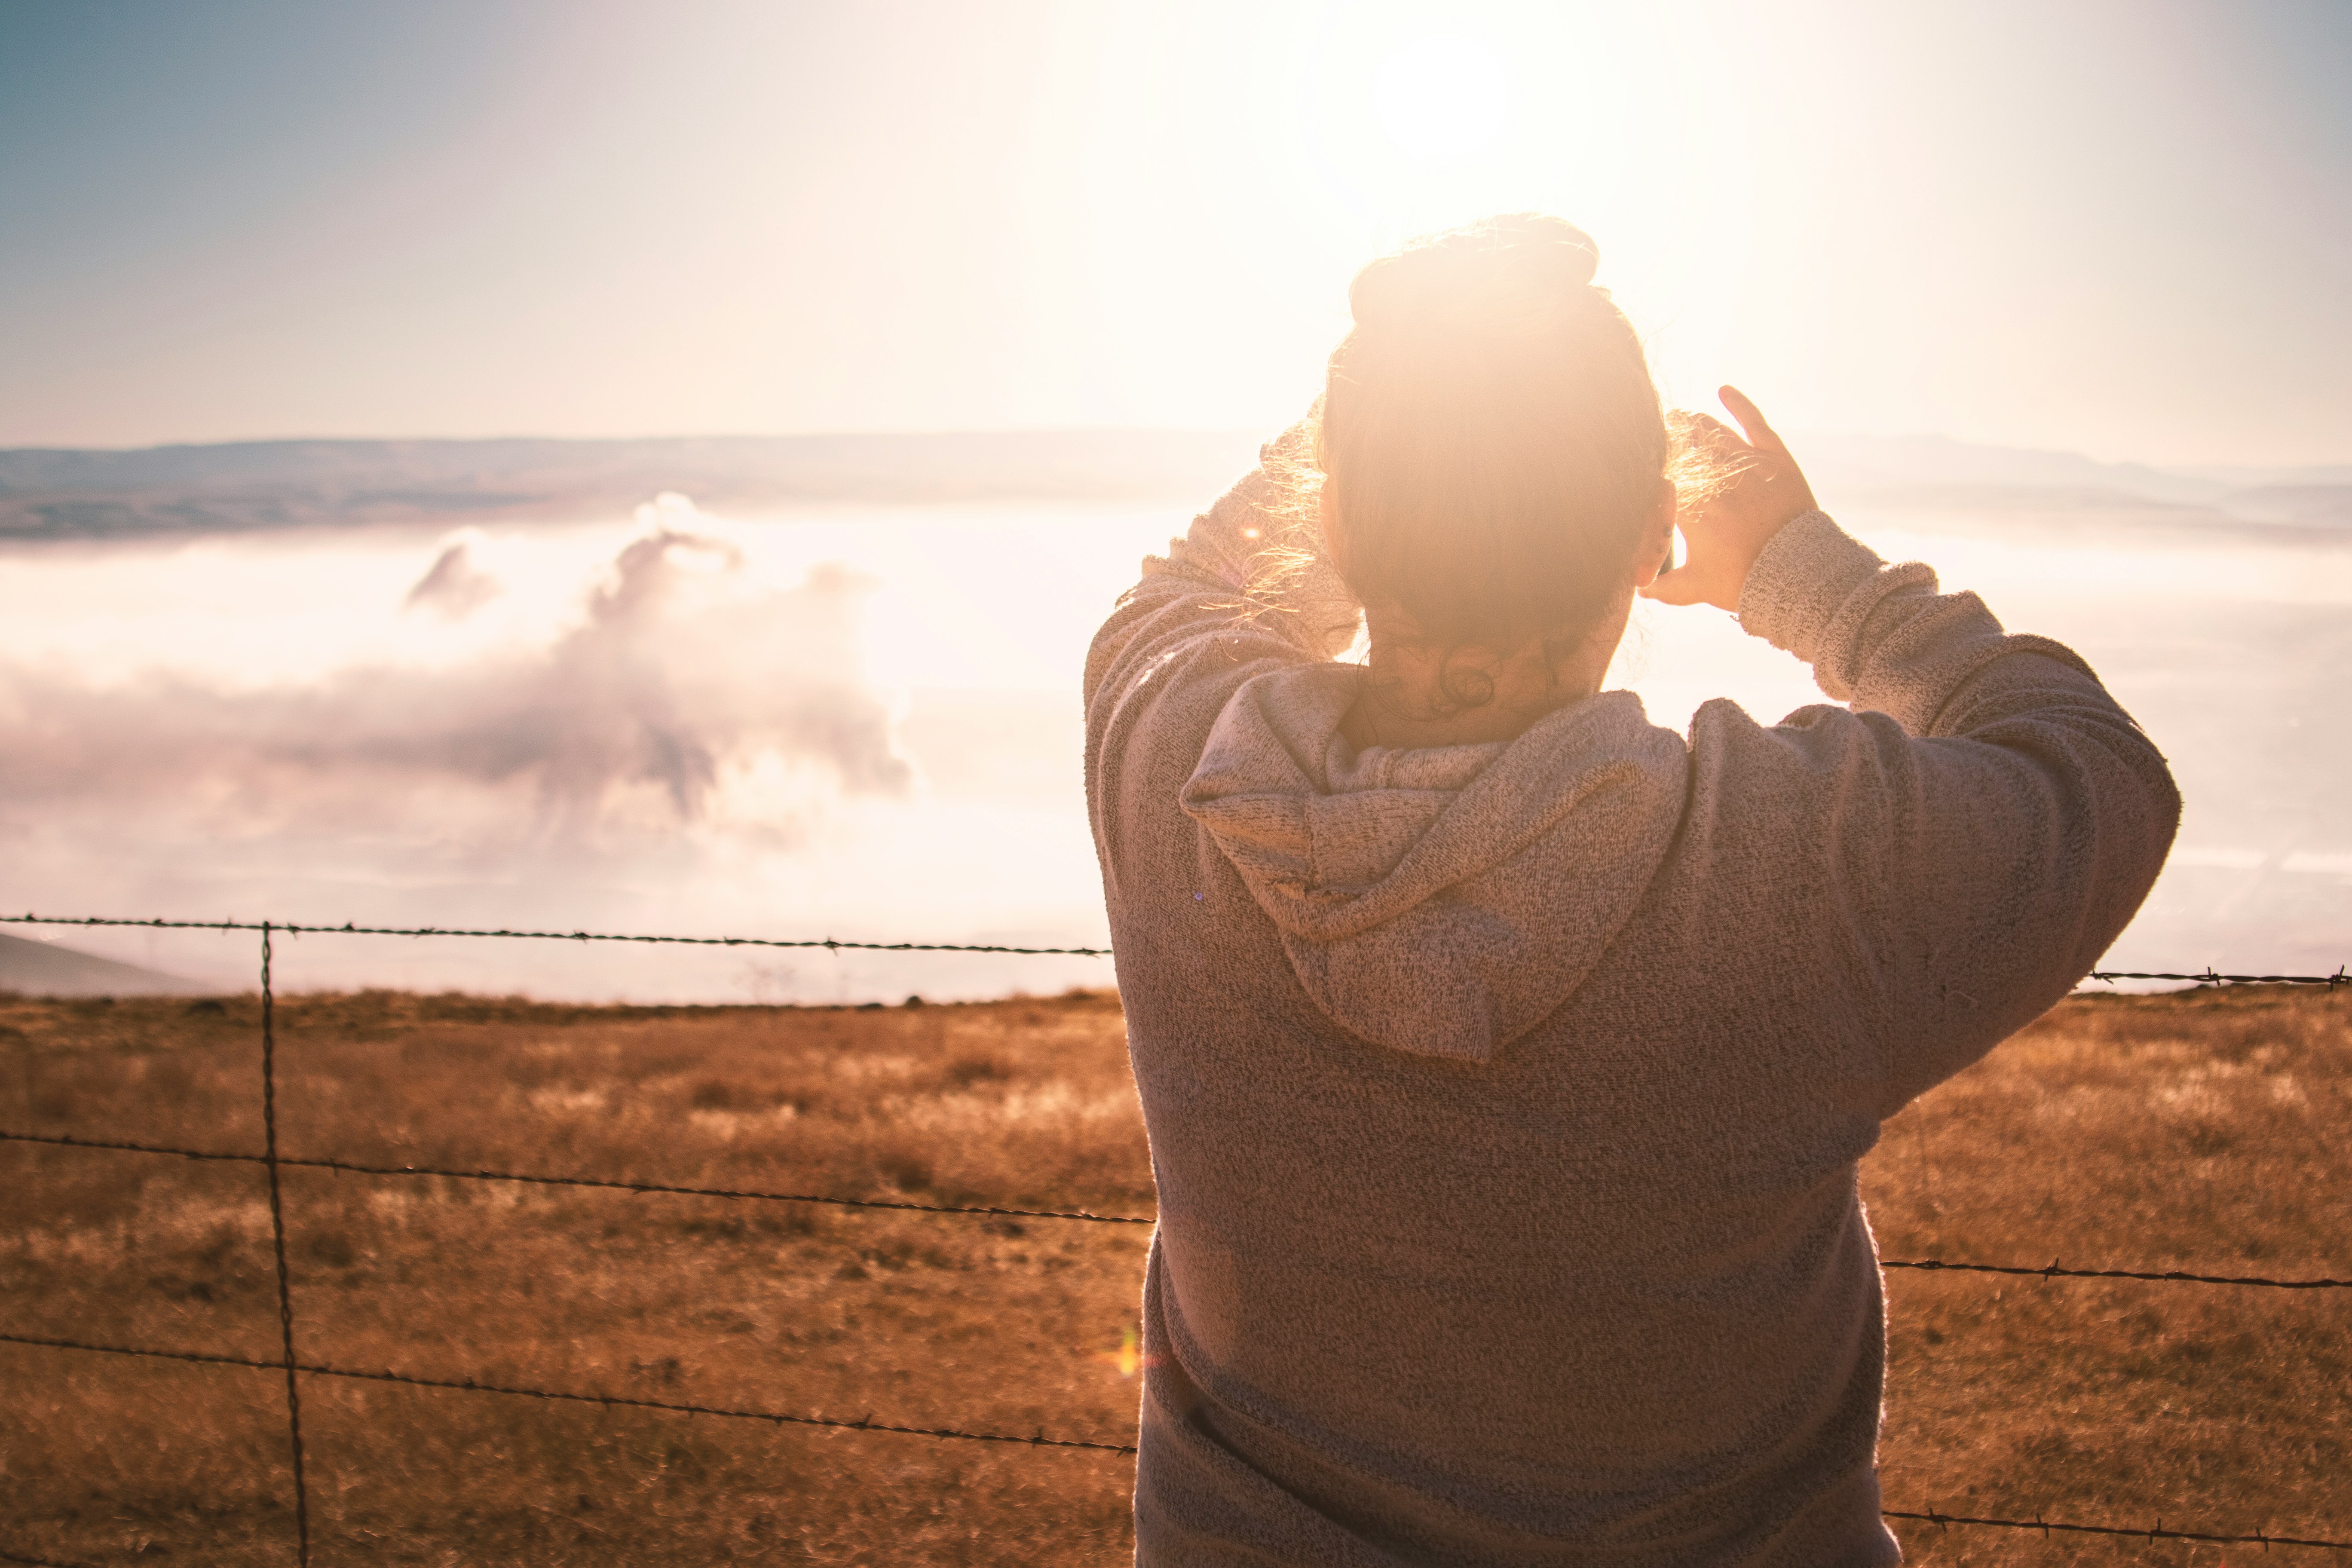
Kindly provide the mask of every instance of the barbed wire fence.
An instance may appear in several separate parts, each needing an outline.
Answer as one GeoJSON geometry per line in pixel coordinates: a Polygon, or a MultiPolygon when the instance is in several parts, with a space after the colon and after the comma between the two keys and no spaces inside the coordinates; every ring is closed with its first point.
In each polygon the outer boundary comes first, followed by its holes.
{"type": "MultiPolygon", "coordinates": [[[[411,1176],[993,1217],[1013,1217],[1118,1226],[1153,1226],[1153,1216],[980,1205],[947,1205],[630,1181],[591,1175],[368,1163],[280,1154],[278,1132],[273,963],[275,938],[287,934],[343,934],[850,951],[1108,957],[1103,948],[871,942],[470,928],[299,924],[295,922],[1,915],[0,924],[252,931],[260,937],[262,1153],[206,1150],[0,1128],[0,1142],[137,1153],[263,1167],[268,1194],[281,1355],[274,1361],[215,1352],[110,1344],[0,1331],[0,1344],[281,1373],[285,1378],[289,1471],[294,1494],[297,1563],[310,1568],[310,1533],[300,1394],[303,1377],[323,1377],[593,1405],[907,1436],[1132,1456],[1134,1443],[906,1425],[865,1416],[856,1422],[807,1412],[736,1408],[338,1366],[299,1357],[280,1179],[288,1167],[383,1176],[411,1176]]],[[[1885,1510],[1887,1520],[2103,1537],[2352,1551],[2352,1541],[2166,1528],[2161,1518],[2146,1527],[1948,1514],[1931,1505],[1927,1510],[1885,1510]]],[[[2212,1287],[2309,1290],[2352,1289],[2352,1279],[2284,1279],[2163,1270],[2000,1264],[1927,1258],[1880,1260],[1883,1268],[2060,1279],[2123,1279],[2212,1287]]],[[[2086,980],[2175,982],[2207,986],[2269,984],[2340,988],[2352,984],[2352,968],[2341,966],[2332,975],[2093,971],[2086,980]]],[[[0,1543],[0,1561],[47,1568],[89,1567],[17,1552],[0,1543]]]]}

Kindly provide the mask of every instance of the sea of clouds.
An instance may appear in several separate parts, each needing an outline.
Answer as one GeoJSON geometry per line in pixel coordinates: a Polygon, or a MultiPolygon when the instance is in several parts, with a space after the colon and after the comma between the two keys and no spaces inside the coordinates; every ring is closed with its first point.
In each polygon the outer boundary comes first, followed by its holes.
{"type": "MultiPolygon", "coordinates": [[[[719,519],[668,496],[619,522],[367,526],[238,536],[12,546],[0,574],[0,901],[56,913],[1091,946],[1105,937],[1080,778],[1076,673],[1092,627],[1185,514],[1177,507],[843,507],[719,519]]],[[[2017,626],[2064,637],[2086,655],[2172,757],[2188,801],[2180,852],[2115,967],[2335,968],[2352,945],[2352,811],[2339,784],[2352,756],[2334,679],[2352,660],[2352,541],[2338,532],[2136,535],[2122,522],[1863,510],[1846,520],[1891,555],[1927,558],[2017,626]]],[[[394,984],[597,997],[858,1000],[1108,984],[1101,959],[662,949],[311,935],[281,946],[280,979],[293,985],[394,984]]],[[[1800,665],[1741,634],[1728,616],[1643,606],[1615,673],[1672,726],[1708,696],[1729,695],[1767,718],[1818,699],[1800,665]]],[[[75,946],[224,984],[249,983],[250,937],[74,931],[75,946]]]]}
{"type": "MultiPolygon", "coordinates": [[[[671,496],[624,524],[390,529],[18,550],[0,574],[0,824],[8,903],[47,912],[673,931],[677,932],[1097,946],[1103,934],[1080,801],[1075,668],[1110,594],[1106,550],[1134,562],[1172,526],[1167,515],[1034,516],[1013,529],[989,511],[860,512],[746,525],[708,518],[671,496]]],[[[1082,958],[982,972],[963,962],[662,952],[310,939],[300,950],[315,984],[461,984],[608,994],[822,995],[1103,984],[1108,965],[1082,958]]],[[[213,980],[234,977],[248,956],[226,938],[74,933],[76,945],[213,980]]]]}

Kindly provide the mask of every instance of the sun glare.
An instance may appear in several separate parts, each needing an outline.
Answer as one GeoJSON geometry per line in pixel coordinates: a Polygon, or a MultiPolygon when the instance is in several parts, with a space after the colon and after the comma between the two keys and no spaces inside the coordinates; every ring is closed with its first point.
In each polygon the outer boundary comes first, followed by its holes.
{"type": "Polygon", "coordinates": [[[1417,162],[1440,167],[1486,150],[1501,132],[1509,108],[1509,80],[1500,56],[1486,39],[1464,32],[1437,32],[1411,37],[1391,52],[1379,68],[1372,89],[1381,127],[1397,148],[1417,162]]]}
{"type": "Polygon", "coordinates": [[[1749,148],[1738,134],[1738,39],[1687,4],[1644,6],[1576,0],[1200,0],[1183,28],[1135,0],[1108,39],[1087,147],[1088,268],[1103,337],[1128,369],[1104,388],[1104,405],[1126,422],[1204,426],[1244,421],[1276,429],[1315,394],[1324,356],[1347,328],[1346,280],[1364,261],[1407,238],[1502,211],[1554,211],[1589,230],[1601,246],[1602,279],[1644,334],[1654,365],[1678,403],[1696,403],[1718,383],[1751,241],[1749,148]],[[1201,105],[1203,80],[1220,83],[1214,103],[1201,105]]]}

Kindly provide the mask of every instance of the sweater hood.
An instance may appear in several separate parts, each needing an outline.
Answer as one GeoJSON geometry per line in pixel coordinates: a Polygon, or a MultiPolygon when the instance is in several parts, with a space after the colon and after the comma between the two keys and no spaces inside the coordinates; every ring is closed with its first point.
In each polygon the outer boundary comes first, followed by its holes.
{"type": "Polygon", "coordinates": [[[1224,706],[1181,797],[1183,809],[1209,833],[1279,931],[1287,957],[1310,998],[1335,1023],[1362,1039],[1406,1053],[1481,1061],[1554,1011],[1582,982],[1633,912],[1667,851],[1685,804],[1688,752],[1680,735],[1650,724],[1636,695],[1612,690],[1559,710],[1510,742],[1418,749],[1354,748],[1339,731],[1363,677],[1358,666],[1319,662],[1275,671],[1246,681],[1224,706]]]}

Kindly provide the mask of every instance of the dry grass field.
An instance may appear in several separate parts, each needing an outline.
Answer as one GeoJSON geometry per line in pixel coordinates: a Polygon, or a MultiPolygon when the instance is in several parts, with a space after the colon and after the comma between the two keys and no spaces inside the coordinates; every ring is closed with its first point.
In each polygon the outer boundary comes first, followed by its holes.
{"type": "MultiPolygon", "coordinates": [[[[1127,1355],[1146,1228],[289,1169],[284,1184],[300,1355],[340,1367],[884,1422],[1126,1442],[1137,1392],[1127,1355]]],[[[1112,995],[887,1009],[581,1008],[466,996],[298,996],[278,1006],[285,1153],[906,1199],[1150,1214],[1152,1190],[1112,995]]],[[[319,1564],[1114,1563],[1126,1558],[1129,1460],[1114,1454],[939,1440],[309,1376],[302,1384],[319,1564]]],[[[1885,1256],[2303,1276],[2352,1274],[2352,996],[2252,992],[2071,1001],[1893,1123],[1864,1174],[1885,1256]]],[[[1890,1274],[1893,1356],[1884,1458],[1890,1508],[2352,1537],[2352,1293],[1900,1272],[1890,1274]]],[[[284,1563],[292,1561],[282,1381],[275,1373],[0,1345],[0,1552],[74,1563],[284,1563]]],[[[268,1358],[278,1345],[266,1190],[257,1166],[0,1143],[0,1331],[268,1358]]],[[[0,1003],[0,1128],[257,1151],[257,1000],[0,1003]]],[[[2242,1562],[2252,1550],[1902,1526],[1913,1560],[1936,1564],[2242,1562]]]]}

